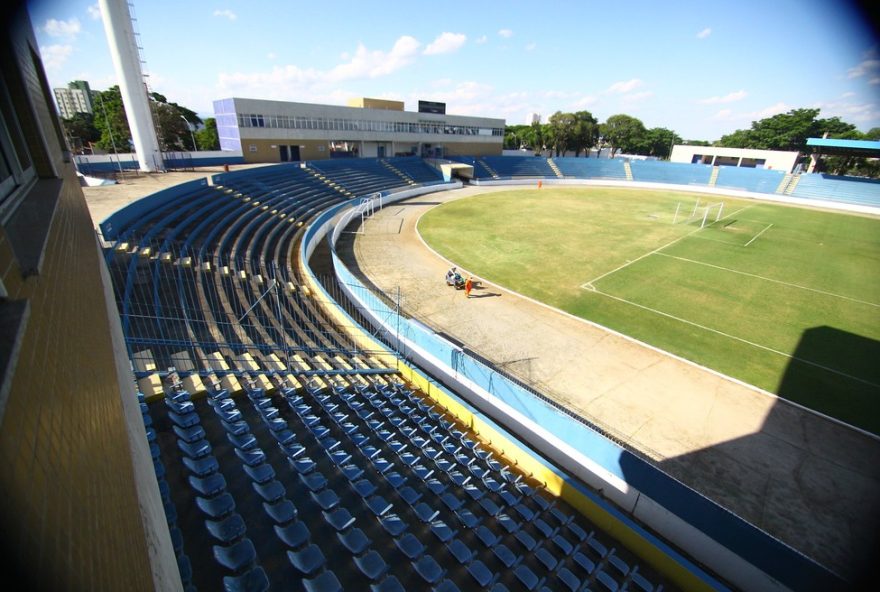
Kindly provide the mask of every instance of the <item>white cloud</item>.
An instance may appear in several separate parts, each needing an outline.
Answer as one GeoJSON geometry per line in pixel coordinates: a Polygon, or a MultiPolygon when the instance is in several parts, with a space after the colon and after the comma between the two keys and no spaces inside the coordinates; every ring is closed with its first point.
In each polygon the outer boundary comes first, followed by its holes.
{"type": "Polygon", "coordinates": [[[707,27],[697,33],[696,36],[699,39],[704,39],[710,36],[712,32],[711,28],[707,27]]]}
{"type": "Polygon", "coordinates": [[[73,45],[66,45],[55,44],[39,48],[44,66],[48,72],[56,72],[60,70],[73,52],[73,45]]]}
{"type": "Polygon", "coordinates": [[[436,55],[454,52],[464,45],[467,38],[465,34],[444,32],[424,49],[424,55],[436,55]]]}
{"type": "Polygon", "coordinates": [[[639,87],[644,83],[638,78],[625,81],[619,81],[614,83],[609,87],[607,92],[620,93],[626,93],[639,87]]]}
{"type": "Polygon", "coordinates": [[[849,91],[843,93],[840,98],[847,98],[855,96],[856,93],[851,91],[849,91]]]}
{"type": "Polygon", "coordinates": [[[277,54],[276,54],[273,52],[269,52],[266,57],[270,60],[274,60],[277,58],[277,54]]]}
{"type": "Polygon", "coordinates": [[[631,104],[643,101],[655,95],[650,91],[642,91],[644,92],[633,93],[627,94],[622,97],[621,101],[631,104]]]}
{"type": "Polygon", "coordinates": [[[477,44],[483,44],[487,43],[488,39],[487,35],[483,35],[474,41],[477,44]]]}
{"type": "Polygon", "coordinates": [[[775,115],[790,111],[793,108],[781,101],[758,111],[747,114],[748,117],[756,120],[771,117],[775,115]]]}
{"type": "Polygon", "coordinates": [[[572,106],[576,109],[582,109],[590,107],[596,104],[598,101],[597,97],[590,95],[586,95],[581,97],[572,103],[572,106]]]}
{"type": "Polygon", "coordinates": [[[711,119],[718,120],[727,120],[731,118],[732,114],[732,110],[728,109],[721,109],[717,113],[713,115],[711,119]]]}
{"type": "MultiPolygon", "coordinates": [[[[846,72],[849,79],[858,78],[864,76],[868,76],[872,79],[877,78],[880,71],[880,60],[876,48],[872,48],[863,53],[863,60],[857,65],[846,72]]],[[[869,83],[873,83],[870,79],[869,83]]]]}
{"type": "Polygon", "coordinates": [[[312,68],[301,68],[295,65],[274,66],[270,71],[256,72],[223,72],[219,74],[215,95],[231,96],[240,94],[244,96],[258,96],[274,100],[289,100],[293,97],[302,100],[344,102],[348,96],[357,96],[358,92],[341,88],[337,85],[343,81],[375,78],[388,75],[414,62],[419,55],[420,43],[412,37],[404,36],[398,39],[389,51],[371,50],[360,44],[348,59],[326,71],[312,68]]]}
{"type": "Polygon", "coordinates": [[[237,15],[232,11],[228,9],[224,9],[222,10],[218,9],[213,12],[213,16],[226,18],[231,21],[237,20],[237,15]]]}
{"type": "Polygon", "coordinates": [[[504,38],[509,38],[513,36],[513,31],[509,29],[501,29],[498,31],[498,35],[504,38]]]}
{"type": "Polygon", "coordinates": [[[533,42],[526,45],[525,48],[526,51],[532,51],[536,49],[537,45],[537,44],[533,42]]]}
{"type": "Polygon", "coordinates": [[[874,73],[880,69],[880,60],[876,59],[866,59],[854,67],[849,69],[847,72],[847,77],[851,79],[874,73]]]}
{"type": "Polygon", "coordinates": [[[744,99],[749,94],[743,90],[735,91],[723,96],[715,96],[696,101],[701,104],[718,104],[734,102],[744,99]]]}
{"type": "Polygon", "coordinates": [[[98,3],[93,4],[87,7],[87,12],[91,19],[96,20],[101,19],[101,13],[100,8],[98,3]]]}
{"type": "Polygon", "coordinates": [[[876,85],[880,84],[880,77],[875,77],[870,79],[869,79],[868,83],[872,85],[876,85]]]}
{"type": "Polygon", "coordinates": [[[410,36],[401,36],[388,53],[380,50],[369,50],[360,43],[353,56],[349,62],[338,65],[326,74],[326,80],[335,82],[358,78],[374,78],[387,75],[408,65],[414,61],[417,55],[420,44],[416,39],[410,36]]]}
{"type": "Polygon", "coordinates": [[[821,117],[832,117],[836,116],[847,122],[854,123],[867,123],[872,124],[880,118],[880,109],[877,104],[865,103],[856,103],[845,101],[832,101],[828,102],[817,102],[811,106],[821,109],[821,117]]]}
{"type": "Polygon", "coordinates": [[[73,18],[67,21],[52,19],[47,20],[47,21],[43,28],[44,32],[51,37],[64,37],[75,38],[81,30],[81,26],[79,21],[77,18],[73,18]]]}

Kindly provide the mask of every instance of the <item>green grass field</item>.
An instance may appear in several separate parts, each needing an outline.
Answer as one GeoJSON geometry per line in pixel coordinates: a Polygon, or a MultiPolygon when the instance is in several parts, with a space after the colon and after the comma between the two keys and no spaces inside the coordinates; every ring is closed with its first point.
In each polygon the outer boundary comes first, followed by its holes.
{"type": "Polygon", "coordinates": [[[880,433],[880,219],[715,196],[658,191],[600,188],[531,188],[454,201],[434,209],[421,219],[418,229],[431,247],[476,275],[570,313],[595,322],[874,433],[880,433]],[[672,223],[677,202],[688,216],[698,198],[704,203],[724,201],[722,220],[704,228],[694,223],[672,223]]]}

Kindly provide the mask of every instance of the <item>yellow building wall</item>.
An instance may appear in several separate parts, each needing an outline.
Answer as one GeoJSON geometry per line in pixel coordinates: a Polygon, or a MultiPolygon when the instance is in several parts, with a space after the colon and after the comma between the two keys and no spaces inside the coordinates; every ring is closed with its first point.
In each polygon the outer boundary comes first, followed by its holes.
{"type": "Polygon", "coordinates": [[[347,106],[351,107],[398,111],[404,111],[404,102],[400,101],[378,99],[360,97],[356,98],[350,98],[347,103],[347,106]]]}
{"type": "Polygon", "coordinates": [[[7,544],[4,560],[15,565],[33,585],[22,583],[22,589],[59,590],[154,590],[146,534],[132,464],[132,454],[121,397],[100,274],[101,265],[91,218],[72,166],[67,164],[55,214],[44,222],[50,226],[39,273],[23,279],[6,232],[0,227],[0,259],[10,302],[26,303],[30,312],[18,343],[20,350],[15,367],[7,370],[12,376],[0,427],[0,496],[3,504],[0,531],[7,544]]]}

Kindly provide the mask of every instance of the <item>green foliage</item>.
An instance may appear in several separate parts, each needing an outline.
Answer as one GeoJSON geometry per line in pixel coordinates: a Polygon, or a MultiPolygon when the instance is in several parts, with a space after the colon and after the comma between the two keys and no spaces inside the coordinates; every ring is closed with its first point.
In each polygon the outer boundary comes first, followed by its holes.
{"type": "Polygon", "coordinates": [[[96,98],[93,102],[95,111],[94,118],[95,126],[100,133],[100,138],[96,144],[100,148],[108,152],[129,152],[131,148],[131,135],[121,96],[119,86],[114,86],[107,90],[96,93],[96,98]]]}
{"type": "MultiPolygon", "coordinates": [[[[193,135],[190,130],[203,122],[194,111],[167,100],[164,95],[153,92],[150,97],[159,144],[162,151],[181,150],[193,150],[193,135]]],[[[106,151],[114,151],[123,152],[132,150],[132,140],[119,86],[114,86],[107,90],[96,93],[95,104],[94,126],[101,136],[96,145],[106,151]]]]}
{"type": "Polygon", "coordinates": [[[673,131],[665,128],[651,128],[646,131],[640,148],[637,153],[649,156],[655,156],[659,158],[666,159],[670,157],[672,148],[674,144],[680,144],[683,139],[673,131]]]}
{"type": "Polygon", "coordinates": [[[821,137],[827,133],[830,138],[840,138],[861,139],[861,135],[852,124],[847,123],[836,117],[825,119],[818,119],[820,109],[794,109],[788,112],[753,122],[749,130],[738,130],[721,138],[719,145],[725,147],[808,152],[806,141],[811,137],[821,137]]]}
{"type": "Polygon", "coordinates": [[[601,133],[605,140],[612,148],[612,157],[619,151],[626,153],[638,153],[642,147],[646,130],[640,119],[624,114],[610,116],[600,128],[601,133]]]}
{"type": "Polygon", "coordinates": [[[204,127],[196,132],[195,133],[196,141],[198,145],[198,149],[208,151],[220,149],[219,137],[215,118],[208,118],[204,120],[204,127]]]}
{"type": "Polygon", "coordinates": [[[71,119],[61,119],[62,126],[71,148],[74,152],[79,153],[88,148],[90,143],[98,141],[102,135],[95,125],[94,119],[94,115],[89,113],[75,113],[71,119]]]}
{"type": "Polygon", "coordinates": [[[558,111],[549,118],[548,125],[545,130],[548,134],[550,147],[555,151],[556,156],[564,155],[567,150],[574,148],[575,140],[575,126],[576,120],[574,115],[570,113],[563,113],[558,111]]]}
{"type": "Polygon", "coordinates": [[[671,221],[678,202],[692,205],[698,197],[718,202],[719,197],[659,191],[546,188],[540,192],[526,190],[498,193],[450,202],[424,215],[419,229],[432,248],[481,277],[575,315],[585,318],[865,429],[880,433],[880,370],[875,361],[880,358],[880,289],[875,262],[880,256],[880,219],[725,198],[724,223],[704,228],[671,221]],[[809,341],[808,335],[821,335],[822,339],[809,341]]]}
{"type": "Polygon", "coordinates": [[[573,114],[574,119],[573,140],[573,147],[575,150],[575,156],[578,157],[582,149],[585,153],[585,157],[589,157],[591,148],[597,144],[599,136],[599,127],[598,120],[588,111],[580,111],[573,114]]]}

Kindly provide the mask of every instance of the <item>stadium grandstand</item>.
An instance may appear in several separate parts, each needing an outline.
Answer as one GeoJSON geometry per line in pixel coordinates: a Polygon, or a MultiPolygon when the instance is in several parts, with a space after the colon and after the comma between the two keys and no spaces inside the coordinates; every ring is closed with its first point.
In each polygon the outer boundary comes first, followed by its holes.
{"type": "Polygon", "coordinates": [[[11,20],[3,52],[0,136],[3,161],[0,232],[3,379],[0,388],[0,454],[5,467],[0,487],[7,577],[24,589],[105,590],[643,590],[843,590],[858,584],[728,511],[598,431],[534,389],[508,376],[484,373],[484,362],[406,318],[347,268],[335,249],[338,239],[383,206],[472,184],[616,184],[697,189],[792,203],[830,205],[876,214],[880,204],[876,183],[815,175],[815,186],[786,173],[612,160],[467,155],[448,159],[472,167],[460,179],[444,177],[439,162],[414,156],[312,160],[222,172],[151,193],[112,213],[95,228],[62,136],[26,11],[11,20]]]}

